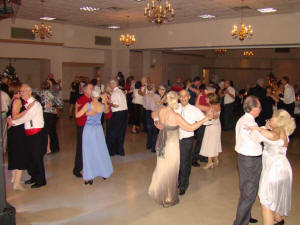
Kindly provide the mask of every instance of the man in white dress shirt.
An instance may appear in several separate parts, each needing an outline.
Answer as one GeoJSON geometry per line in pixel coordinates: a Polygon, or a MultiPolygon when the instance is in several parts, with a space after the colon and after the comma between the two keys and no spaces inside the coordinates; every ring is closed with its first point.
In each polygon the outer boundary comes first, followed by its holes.
{"type": "Polygon", "coordinates": [[[107,143],[108,148],[111,156],[112,155],[119,154],[120,156],[124,156],[125,155],[124,146],[124,142],[126,130],[127,120],[127,102],[126,97],[122,90],[119,89],[117,80],[113,79],[112,79],[109,84],[111,89],[113,90],[111,97],[110,104],[112,111],[112,116],[110,120],[110,138],[108,138],[107,143]]]}
{"type": "Polygon", "coordinates": [[[224,104],[223,123],[223,130],[230,130],[234,128],[234,123],[233,119],[234,113],[235,92],[235,89],[231,86],[231,82],[228,80],[226,80],[224,85],[226,89],[225,90],[224,100],[224,104]]]}
{"type": "Polygon", "coordinates": [[[253,96],[248,96],[245,100],[243,104],[243,108],[245,113],[238,121],[235,128],[236,136],[236,142],[235,149],[238,154],[238,167],[240,182],[239,186],[240,190],[240,196],[235,220],[233,225],[245,225],[249,224],[251,216],[251,210],[256,198],[258,189],[260,176],[262,168],[262,151],[261,140],[258,135],[255,135],[255,131],[253,134],[246,128],[249,126],[257,126],[255,120],[259,115],[261,111],[261,105],[257,97],[253,96]]]}
{"type": "MultiPolygon", "coordinates": [[[[184,130],[180,128],[179,130],[180,148],[180,168],[178,180],[179,188],[179,194],[184,195],[189,185],[189,178],[191,171],[193,152],[194,132],[189,132],[184,130]]],[[[190,95],[188,91],[184,89],[179,92],[179,98],[181,103],[176,111],[178,113],[189,123],[192,124],[201,120],[205,118],[205,116],[200,109],[190,104],[189,103],[190,95]]]]}
{"type": "Polygon", "coordinates": [[[283,101],[284,105],[284,109],[289,112],[289,113],[292,117],[294,115],[295,103],[296,99],[295,92],[293,86],[289,84],[289,78],[286,76],[282,78],[281,81],[284,87],[284,91],[283,96],[282,98],[279,98],[283,101]]]}
{"type": "Polygon", "coordinates": [[[32,91],[31,87],[27,84],[23,84],[20,89],[20,93],[22,98],[25,102],[25,108],[28,108],[30,104],[34,102],[31,108],[27,111],[25,115],[18,119],[12,121],[12,125],[15,126],[22,124],[24,124],[26,137],[25,142],[25,148],[27,152],[28,158],[28,172],[31,177],[32,178],[24,183],[27,184],[33,184],[30,188],[38,188],[42,186],[46,185],[45,171],[44,166],[43,157],[46,152],[47,141],[47,137],[43,131],[44,126],[43,109],[41,105],[38,101],[32,97],[32,91]]]}

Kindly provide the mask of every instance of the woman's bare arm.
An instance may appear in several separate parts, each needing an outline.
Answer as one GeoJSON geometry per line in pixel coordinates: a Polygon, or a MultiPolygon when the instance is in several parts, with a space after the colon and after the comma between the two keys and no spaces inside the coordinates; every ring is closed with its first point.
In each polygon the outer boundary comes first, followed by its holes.
{"type": "Polygon", "coordinates": [[[20,110],[22,106],[21,100],[18,99],[14,101],[12,108],[12,119],[15,120],[20,118],[24,116],[27,112],[34,104],[34,102],[30,104],[27,108],[27,109],[20,113],[20,110]]]}
{"type": "Polygon", "coordinates": [[[78,118],[85,114],[87,112],[88,108],[88,103],[86,103],[79,111],[75,113],[75,117],[78,118]]]}
{"type": "Polygon", "coordinates": [[[197,129],[207,121],[211,118],[207,117],[206,117],[200,121],[193,124],[191,124],[185,121],[183,117],[181,115],[177,114],[175,118],[176,120],[177,125],[181,128],[187,131],[193,131],[197,129]]]}

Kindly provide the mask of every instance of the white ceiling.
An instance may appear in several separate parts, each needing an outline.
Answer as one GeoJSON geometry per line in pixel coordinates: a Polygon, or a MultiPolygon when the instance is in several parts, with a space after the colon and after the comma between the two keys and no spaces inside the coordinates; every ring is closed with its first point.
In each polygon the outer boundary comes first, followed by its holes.
{"type": "MultiPolygon", "coordinates": [[[[154,25],[148,22],[143,14],[145,5],[149,1],[145,0],[138,2],[135,0],[45,0],[44,7],[45,11],[44,16],[54,17],[58,18],[57,22],[79,25],[97,27],[102,27],[106,25],[119,25],[125,29],[127,26],[127,21],[126,17],[130,15],[130,27],[140,27],[149,26],[154,25]],[[83,12],[78,9],[83,6],[90,6],[100,8],[100,10],[95,12],[83,12]]],[[[212,14],[216,16],[216,19],[229,18],[235,18],[240,16],[240,11],[232,8],[241,6],[240,0],[170,0],[175,10],[175,14],[176,14],[174,23],[194,22],[204,20],[196,16],[200,14],[212,14]]],[[[300,0],[245,0],[243,4],[252,8],[244,10],[244,16],[258,16],[262,14],[256,10],[258,8],[273,7],[279,10],[275,13],[287,13],[300,12],[300,0]]],[[[41,4],[40,0],[23,0],[18,12],[17,17],[18,18],[37,20],[42,16],[41,4]]]]}

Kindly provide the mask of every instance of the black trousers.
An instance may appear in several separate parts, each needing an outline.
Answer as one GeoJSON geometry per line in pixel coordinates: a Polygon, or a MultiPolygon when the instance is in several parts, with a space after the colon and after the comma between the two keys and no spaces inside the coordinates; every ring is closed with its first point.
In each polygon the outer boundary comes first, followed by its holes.
{"type": "Polygon", "coordinates": [[[147,128],[146,113],[146,109],[144,108],[142,108],[142,114],[141,121],[143,125],[143,131],[146,132],[147,132],[147,128]]]}
{"type": "Polygon", "coordinates": [[[138,104],[133,104],[133,125],[140,127],[141,123],[142,111],[143,110],[142,105],[138,104]]]}
{"type": "Polygon", "coordinates": [[[189,178],[191,171],[192,160],[193,154],[193,143],[194,137],[189,137],[191,138],[185,138],[180,140],[180,167],[178,181],[180,191],[181,190],[185,190],[188,188],[189,184],[189,178]]]}
{"type": "Polygon", "coordinates": [[[124,141],[126,132],[127,122],[127,109],[123,111],[113,112],[112,116],[110,120],[109,131],[108,131],[110,136],[107,140],[107,144],[110,155],[113,155],[118,154],[122,156],[126,155],[125,154],[124,147],[124,141]]]}
{"type": "Polygon", "coordinates": [[[146,112],[147,130],[147,142],[146,147],[147,149],[151,149],[152,153],[153,152],[157,151],[155,150],[156,144],[158,133],[159,132],[157,128],[156,128],[154,124],[154,120],[152,118],[152,112],[151,110],[147,110],[146,112]]]}
{"type": "Polygon", "coordinates": [[[84,126],[78,126],[77,124],[77,137],[76,148],[76,152],[74,166],[73,173],[80,173],[83,167],[82,156],[82,138],[83,130],[84,126]]]}
{"type": "Polygon", "coordinates": [[[200,159],[200,155],[199,155],[202,143],[202,141],[203,139],[206,126],[204,125],[203,124],[200,128],[195,131],[196,141],[196,143],[194,147],[193,152],[192,162],[195,162],[200,159]]]}
{"type": "Polygon", "coordinates": [[[28,158],[28,172],[34,182],[39,185],[46,184],[45,170],[44,165],[43,158],[46,151],[45,147],[45,135],[46,133],[42,130],[36,134],[28,136],[26,136],[25,141],[25,148],[28,158]]]}
{"type": "Polygon", "coordinates": [[[240,191],[240,197],[237,209],[236,218],[233,225],[248,225],[250,218],[252,206],[256,199],[259,185],[259,181],[262,169],[262,160],[261,156],[254,157],[252,156],[245,156],[238,153],[238,167],[240,183],[239,185],[240,191]]]}
{"type": "Polygon", "coordinates": [[[233,103],[229,103],[231,104],[225,104],[224,106],[223,123],[224,127],[223,125],[223,130],[229,130],[233,129],[235,125],[234,122],[234,108],[235,104],[233,103]]]}
{"type": "Polygon", "coordinates": [[[52,113],[44,113],[45,125],[45,127],[47,135],[49,135],[50,139],[50,146],[51,152],[59,152],[59,142],[56,128],[57,120],[57,115],[52,113]]]}
{"type": "Polygon", "coordinates": [[[288,113],[289,111],[289,114],[293,117],[294,116],[295,104],[296,103],[292,103],[290,104],[283,104],[283,109],[285,109],[288,113]]]}

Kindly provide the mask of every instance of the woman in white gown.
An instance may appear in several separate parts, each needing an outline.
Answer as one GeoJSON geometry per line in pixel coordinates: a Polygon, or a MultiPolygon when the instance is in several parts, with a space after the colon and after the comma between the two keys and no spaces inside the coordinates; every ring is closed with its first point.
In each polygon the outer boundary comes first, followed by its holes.
{"type": "Polygon", "coordinates": [[[292,134],[296,127],[294,118],[291,117],[287,111],[283,110],[274,111],[273,117],[267,122],[266,127],[251,127],[250,129],[259,131],[258,132],[263,136],[264,148],[262,159],[263,165],[260,181],[258,194],[261,202],[264,225],[283,225],[284,223],[283,217],[288,215],[291,208],[292,175],[292,169],[286,155],[287,148],[289,140],[288,136],[292,134]]]}
{"type": "Polygon", "coordinates": [[[178,106],[178,96],[176,92],[172,91],[166,95],[166,101],[168,106],[162,107],[151,115],[156,122],[156,126],[160,129],[156,146],[157,158],[157,164],[153,174],[151,183],[148,192],[151,198],[164,207],[168,207],[176,204],[179,202],[178,193],[178,178],[180,161],[179,140],[179,127],[188,131],[193,131],[197,129],[205,122],[213,117],[213,115],[208,113],[206,117],[202,120],[193,124],[190,124],[183,119],[180,114],[179,114],[174,111],[178,106]]]}

